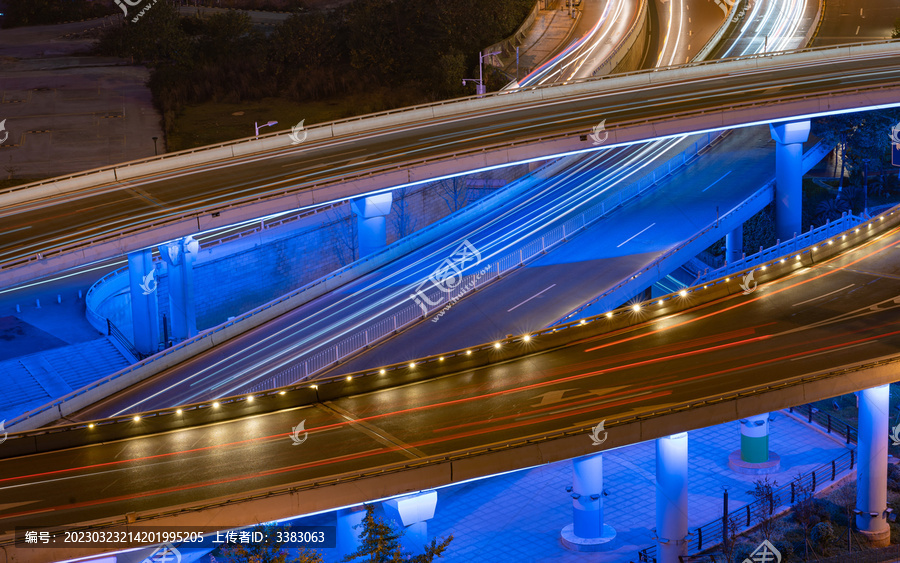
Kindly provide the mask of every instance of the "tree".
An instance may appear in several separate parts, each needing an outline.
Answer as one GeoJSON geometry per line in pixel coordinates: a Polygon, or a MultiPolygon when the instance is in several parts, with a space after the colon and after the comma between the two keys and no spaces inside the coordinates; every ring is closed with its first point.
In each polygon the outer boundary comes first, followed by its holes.
{"type": "Polygon", "coordinates": [[[771,541],[775,528],[776,520],[775,509],[780,503],[780,497],[777,491],[777,481],[769,481],[768,476],[763,479],[757,479],[754,483],[755,487],[750,493],[754,499],[753,518],[757,522],[759,531],[761,532],[764,538],[771,541]]]}
{"type": "Polygon", "coordinates": [[[452,534],[439,542],[434,538],[422,554],[414,555],[403,551],[400,541],[403,532],[396,531],[392,525],[374,514],[375,505],[366,505],[366,515],[360,525],[363,529],[359,535],[362,544],[357,550],[344,558],[343,562],[358,561],[365,563],[393,563],[398,562],[421,563],[431,563],[435,557],[441,556],[453,538],[452,534]]]}
{"type": "Polygon", "coordinates": [[[413,218],[408,206],[407,195],[408,188],[404,187],[394,191],[394,196],[392,208],[391,220],[395,228],[397,239],[402,238],[412,233],[415,229],[418,220],[413,218]]]}
{"type": "Polygon", "coordinates": [[[290,530],[290,525],[266,524],[261,524],[254,527],[250,532],[261,532],[268,541],[263,542],[231,543],[224,543],[215,550],[212,559],[213,563],[324,563],[322,555],[317,551],[300,548],[295,556],[291,556],[288,552],[282,549],[284,542],[276,542],[277,532],[286,532],[290,530]]]}
{"type": "Polygon", "coordinates": [[[802,475],[798,475],[796,479],[794,487],[795,491],[795,501],[793,505],[793,511],[795,519],[803,530],[804,534],[804,560],[809,561],[809,533],[811,528],[820,521],[816,513],[814,490],[811,482],[804,481],[802,475]]]}
{"type": "Polygon", "coordinates": [[[894,24],[894,28],[892,32],[892,36],[890,36],[894,39],[900,38],[900,18],[896,18],[894,24]]]}
{"type": "Polygon", "coordinates": [[[467,204],[468,196],[468,179],[464,176],[457,176],[441,180],[437,184],[438,194],[445,203],[451,213],[455,212],[462,208],[467,204]]]}

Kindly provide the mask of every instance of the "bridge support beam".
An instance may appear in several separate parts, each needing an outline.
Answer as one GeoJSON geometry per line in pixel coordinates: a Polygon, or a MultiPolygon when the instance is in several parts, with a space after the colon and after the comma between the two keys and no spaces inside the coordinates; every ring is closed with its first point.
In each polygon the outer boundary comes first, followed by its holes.
{"type": "Polygon", "coordinates": [[[159,343],[159,332],[157,290],[158,283],[156,270],[152,260],[152,249],[143,249],[128,254],[128,262],[134,347],[142,354],[149,355],[157,351],[159,343]]]}
{"type": "Polygon", "coordinates": [[[159,250],[161,255],[168,265],[169,304],[173,340],[177,342],[193,337],[197,334],[194,284],[193,273],[193,264],[199,250],[199,243],[190,236],[164,245],[160,245],[159,250]]]}
{"type": "Polygon", "coordinates": [[[363,530],[363,523],[366,513],[364,505],[360,505],[344,509],[338,510],[337,515],[336,538],[336,544],[339,560],[356,551],[361,543],[359,537],[363,530]]]}
{"type": "Polygon", "coordinates": [[[799,121],[770,125],[770,132],[776,143],[776,168],[775,207],[776,239],[787,240],[802,232],[801,218],[802,208],[803,144],[808,138],[810,127],[810,121],[799,121]]]}
{"type": "Polygon", "coordinates": [[[404,531],[402,542],[405,549],[415,552],[421,551],[428,542],[427,520],[432,519],[435,513],[438,492],[433,490],[387,500],[382,503],[383,509],[388,516],[403,527],[404,531]]]}
{"type": "Polygon", "coordinates": [[[731,264],[743,258],[743,225],[741,225],[726,234],[725,240],[726,250],[725,258],[727,264],[731,264]]]}
{"type": "Polygon", "coordinates": [[[858,446],[859,462],[857,474],[856,524],[859,531],[875,546],[887,546],[890,541],[890,529],[886,518],[887,456],[889,421],[889,384],[857,392],[859,400],[859,425],[858,446]]]}
{"type": "Polygon", "coordinates": [[[378,252],[386,246],[387,235],[386,226],[386,216],[390,213],[392,204],[392,191],[356,199],[351,201],[352,210],[357,216],[359,258],[378,252]]]}
{"type": "Polygon", "coordinates": [[[573,499],[573,523],[564,527],[561,533],[562,541],[567,548],[579,551],[600,551],[612,545],[616,532],[612,527],[604,523],[603,516],[603,453],[598,453],[573,459],[573,486],[567,489],[573,499]]]}
{"type": "Polygon", "coordinates": [[[656,501],[656,530],[658,545],[657,563],[679,563],[679,556],[686,555],[688,527],[688,432],[656,439],[656,476],[657,480],[656,501]]]}

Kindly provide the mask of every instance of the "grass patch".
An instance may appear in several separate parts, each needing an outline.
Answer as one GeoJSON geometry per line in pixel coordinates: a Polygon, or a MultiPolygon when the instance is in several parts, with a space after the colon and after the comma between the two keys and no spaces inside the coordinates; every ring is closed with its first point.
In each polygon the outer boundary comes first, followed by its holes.
{"type": "Polygon", "coordinates": [[[300,103],[283,98],[267,98],[257,101],[237,103],[211,102],[189,107],[176,117],[173,130],[168,136],[168,153],[254,136],[254,122],[265,123],[271,120],[277,121],[278,125],[262,129],[261,134],[290,128],[305,119],[305,126],[426,102],[420,92],[409,87],[396,89],[384,88],[322,101],[300,103]]]}

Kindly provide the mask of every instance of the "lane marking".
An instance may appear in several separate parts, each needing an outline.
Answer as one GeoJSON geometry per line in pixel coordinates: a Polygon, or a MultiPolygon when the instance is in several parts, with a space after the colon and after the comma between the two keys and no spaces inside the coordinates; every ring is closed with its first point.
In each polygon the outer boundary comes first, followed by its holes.
{"type": "Polygon", "coordinates": [[[653,227],[656,223],[655,222],[650,225],[642,230],[623,242],[618,245],[617,248],[621,247],[641,234],[646,231],[653,227]]]}
{"type": "Polygon", "coordinates": [[[539,296],[550,289],[551,289],[557,285],[555,283],[541,291],[525,300],[515,306],[507,311],[508,312],[512,311],[531,300],[539,296]]]}
{"type": "Polygon", "coordinates": [[[864,342],[858,343],[840,348],[837,348],[800,357],[793,358],[789,361],[794,361],[801,360],[821,355],[828,354],[834,352],[841,351],[860,346],[866,345],[871,343],[878,342],[878,340],[874,340],[869,342],[864,342]]]}
{"type": "Polygon", "coordinates": [[[856,29],[855,35],[858,35],[859,31],[861,26],[858,25],[856,29]]]}
{"type": "Polygon", "coordinates": [[[718,183],[726,177],[732,172],[728,170],[728,172],[708,186],[707,187],[701,191],[704,192],[718,183]]]}
{"type": "Polygon", "coordinates": [[[801,305],[829,296],[849,288],[854,286],[856,284],[850,284],[846,286],[828,293],[815,297],[804,301],[793,304],[792,307],[800,306],[801,305]]]}
{"type": "Polygon", "coordinates": [[[413,460],[428,457],[423,452],[412,446],[393,436],[382,429],[370,423],[358,419],[349,412],[336,405],[333,402],[329,401],[324,403],[317,403],[315,406],[332,415],[336,414],[348,421],[350,427],[354,427],[358,430],[390,448],[396,448],[398,452],[413,460]]]}
{"type": "Polygon", "coordinates": [[[16,229],[8,230],[4,231],[3,233],[4,235],[9,234],[20,231],[26,230],[32,228],[31,224],[30,226],[21,227],[16,229]]]}

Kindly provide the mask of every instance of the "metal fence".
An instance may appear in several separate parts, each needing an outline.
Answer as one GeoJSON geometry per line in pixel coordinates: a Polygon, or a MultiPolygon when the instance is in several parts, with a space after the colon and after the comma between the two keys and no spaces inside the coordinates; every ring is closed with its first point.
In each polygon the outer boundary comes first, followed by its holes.
{"type": "MultiPolygon", "coordinates": [[[[773,514],[780,506],[796,504],[804,490],[814,492],[818,486],[835,480],[838,475],[855,467],[857,451],[850,449],[828,463],[797,477],[790,482],[774,489],[770,498],[758,499],[740,508],[729,512],[728,515],[708,523],[689,532],[687,546],[687,554],[695,554],[725,541],[728,534],[728,526],[737,524],[742,532],[757,524],[756,515],[764,513],[773,514]]],[[[822,426],[826,431],[843,437],[847,444],[856,443],[858,435],[857,428],[832,418],[830,414],[824,413],[810,405],[788,409],[805,415],[810,423],[814,422],[822,426]]],[[[656,545],[639,550],[638,560],[642,562],[656,563],[656,545]]]]}
{"type": "Polygon", "coordinates": [[[434,314],[451,305],[468,293],[529,262],[572,237],[621,206],[655,186],[662,180],[688,164],[704,149],[716,141],[721,135],[708,133],[681,153],[665,162],[643,178],[623,187],[586,210],[525,243],[521,247],[487,263],[475,266],[477,273],[467,275],[448,291],[433,287],[418,303],[411,299],[391,316],[380,320],[281,371],[246,391],[251,392],[290,385],[310,377],[323,370],[333,367],[344,359],[401,330],[434,314]]]}
{"type": "Polygon", "coordinates": [[[861,216],[844,213],[841,218],[827,223],[817,228],[812,228],[808,231],[784,242],[779,241],[773,246],[767,249],[762,249],[756,253],[711,271],[706,271],[695,280],[692,285],[703,283],[723,276],[731,272],[740,271],[767,261],[792,253],[845,231],[865,221],[861,216]]]}

